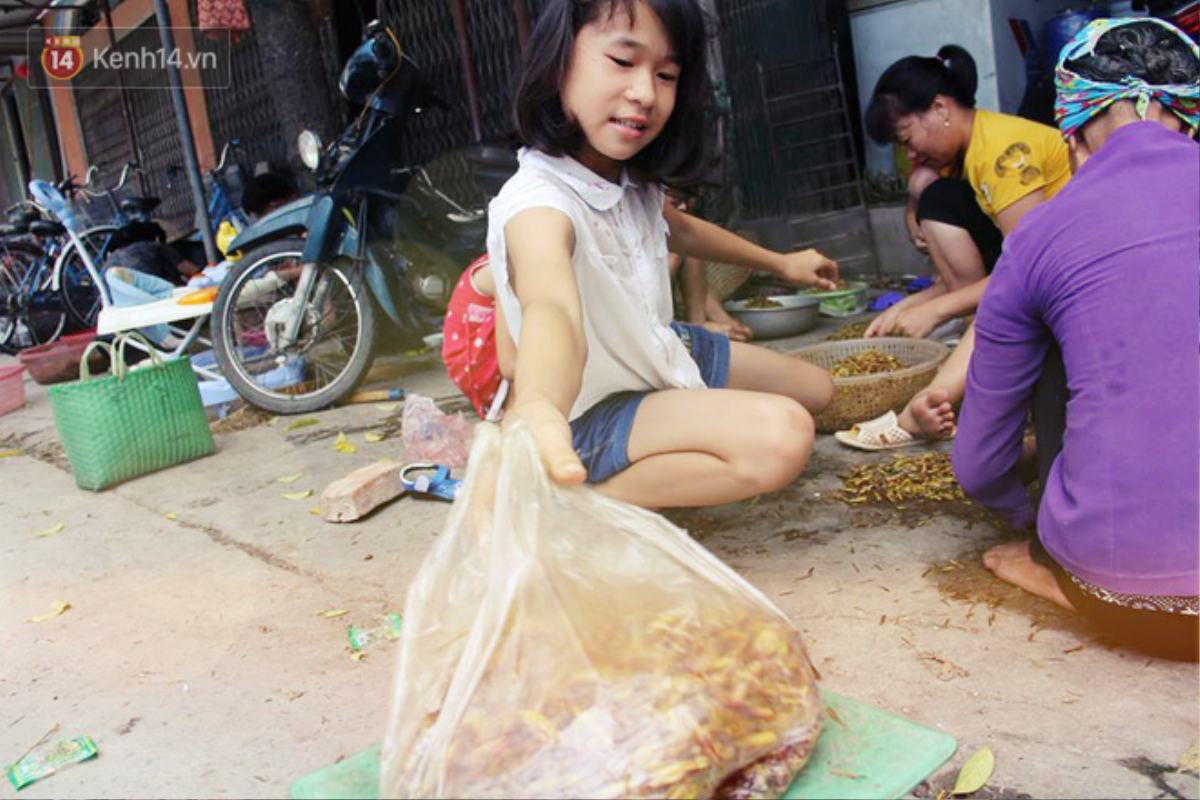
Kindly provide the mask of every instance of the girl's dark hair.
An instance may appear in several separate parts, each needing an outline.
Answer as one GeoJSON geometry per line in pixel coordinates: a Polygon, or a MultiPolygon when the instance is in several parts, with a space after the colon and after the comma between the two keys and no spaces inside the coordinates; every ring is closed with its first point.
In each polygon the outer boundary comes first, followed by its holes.
{"type": "MultiPolygon", "coordinates": [[[[579,126],[565,115],[561,98],[561,82],[570,67],[577,32],[604,13],[611,15],[624,11],[632,20],[638,0],[549,0],[545,5],[530,36],[514,101],[517,133],[523,144],[555,156],[578,153],[585,140],[579,126]]],[[[705,15],[697,0],[643,0],[661,22],[668,35],[680,72],[673,112],[658,137],[626,164],[640,179],[682,185],[695,182],[706,166],[705,111],[712,97],[707,62],[708,35],[705,15]]]]}
{"type": "Polygon", "coordinates": [[[1152,85],[1196,83],[1200,76],[1200,64],[1188,45],[1180,36],[1154,22],[1136,22],[1110,29],[1098,39],[1091,55],[1065,62],[1064,66],[1069,70],[1090,80],[1115,84],[1128,76],[1137,77],[1152,85]]]}
{"type": "Polygon", "coordinates": [[[939,49],[936,57],[909,56],[894,63],[883,73],[876,85],[865,115],[865,126],[870,137],[879,144],[894,142],[896,122],[901,116],[927,112],[938,95],[949,96],[965,108],[974,108],[978,81],[976,65],[970,53],[958,45],[946,45],[939,49]]]}

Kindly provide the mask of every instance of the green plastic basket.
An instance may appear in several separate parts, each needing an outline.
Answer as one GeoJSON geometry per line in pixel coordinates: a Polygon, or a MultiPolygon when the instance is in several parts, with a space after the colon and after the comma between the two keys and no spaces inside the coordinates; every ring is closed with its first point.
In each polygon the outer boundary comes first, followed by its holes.
{"type": "Polygon", "coordinates": [[[146,341],[134,333],[118,337],[115,350],[104,342],[93,342],[80,360],[81,380],[50,386],[49,393],[57,429],[78,487],[98,491],[118,483],[213,453],[214,443],[188,356],[164,362],[146,341]],[[130,338],[140,339],[151,352],[151,363],[133,371],[124,365],[124,348],[130,338]],[[109,350],[113,373],[92,378],[86,362],[91,351],[98,347],[109,350]]]}

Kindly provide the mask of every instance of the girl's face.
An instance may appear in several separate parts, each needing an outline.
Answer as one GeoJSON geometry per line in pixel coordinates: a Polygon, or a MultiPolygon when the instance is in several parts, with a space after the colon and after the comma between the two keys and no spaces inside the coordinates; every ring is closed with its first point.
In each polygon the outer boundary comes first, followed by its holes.
{"type": "Polygon", "coordinates": [[[926,112],[903,115],[896,120],[895,127],[896,140],[904,149],[911,164],[937,170],[955,163],[962,153],[963,143],[959,141],[956,128],[950,122],[950,108],[938,98],[926,112]]]}
{"type": "Polygon", "coordinates": [[[659,135],[673,111],[680,71],[665,28],[644,0],[635,3],[632,19],[617,6],[616,13],[601,12],[596,20],[582,27],[576,35],[570,68],[561,83],[561,97],[564,111],[581,129],[585,141],[577,159],[597,174],[613,182],[619,181],[622,163],[634,157],[659,135]]]}

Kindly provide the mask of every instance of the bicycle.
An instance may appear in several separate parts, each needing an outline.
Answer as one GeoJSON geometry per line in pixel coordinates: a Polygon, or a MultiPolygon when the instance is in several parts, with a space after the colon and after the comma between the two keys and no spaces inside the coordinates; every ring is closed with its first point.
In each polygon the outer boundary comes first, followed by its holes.
{"type": "Polygon", "coordinates": [[[123,189],[132,173],[141,169],[135,161],[124,164],[117,185],[96,192],[88,189],[99,170],[94,166],[89,169],[81,186],[70,183],[65,187],[72,201],[78,193],[86,196],[92,204],[101,197],[106,198],[112,209],[110,222],[90,224],[88,218],[80,214],[80,208],[67,208],[79,230],[64,249],[54,268],[54,287],[62,296],[66,309],[76,323],[87,328],[95,327],[107,288],[101,283],[105,260],[111,252],[128,243],[154,238],[165,239],[165,234],[148,215],[162,202],[155,197],[117,199],[117,193],[123,189]]]}
{"type": "Polygon", "coordinates": [[[60,295],[53,287],[53,267],[63,246],[63,225],[43,219],[31,206],[15,206],[9,209],[10,224],[0,227],[0,349],[13,352],[55,341],[71,322],[60,295]]]}

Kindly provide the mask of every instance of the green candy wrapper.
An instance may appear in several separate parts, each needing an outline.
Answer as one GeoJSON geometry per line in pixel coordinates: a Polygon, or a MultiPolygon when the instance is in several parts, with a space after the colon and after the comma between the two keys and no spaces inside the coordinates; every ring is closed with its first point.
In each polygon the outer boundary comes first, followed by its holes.
{"type": "Polygon", "coordinates": [[[349,626],[347,631],[352,653],[360,652],[368,646],[376,642],[399,638],[402,624],[400,613],[392,612],[385,617],[383,625],[373,628],[364,628],[357,626],[349,626]]]}
{"type": "Polygon", "coordinates": [[[15,763],[9,764],[5,767],[5,774],[15,789],[19,790],[72,764],[85,761],[96,756],[98,751],[93,740],[87,736],[80,736],[61,741],[50,750],[39,754],[35,753],[28,754],[15,763]]]}

